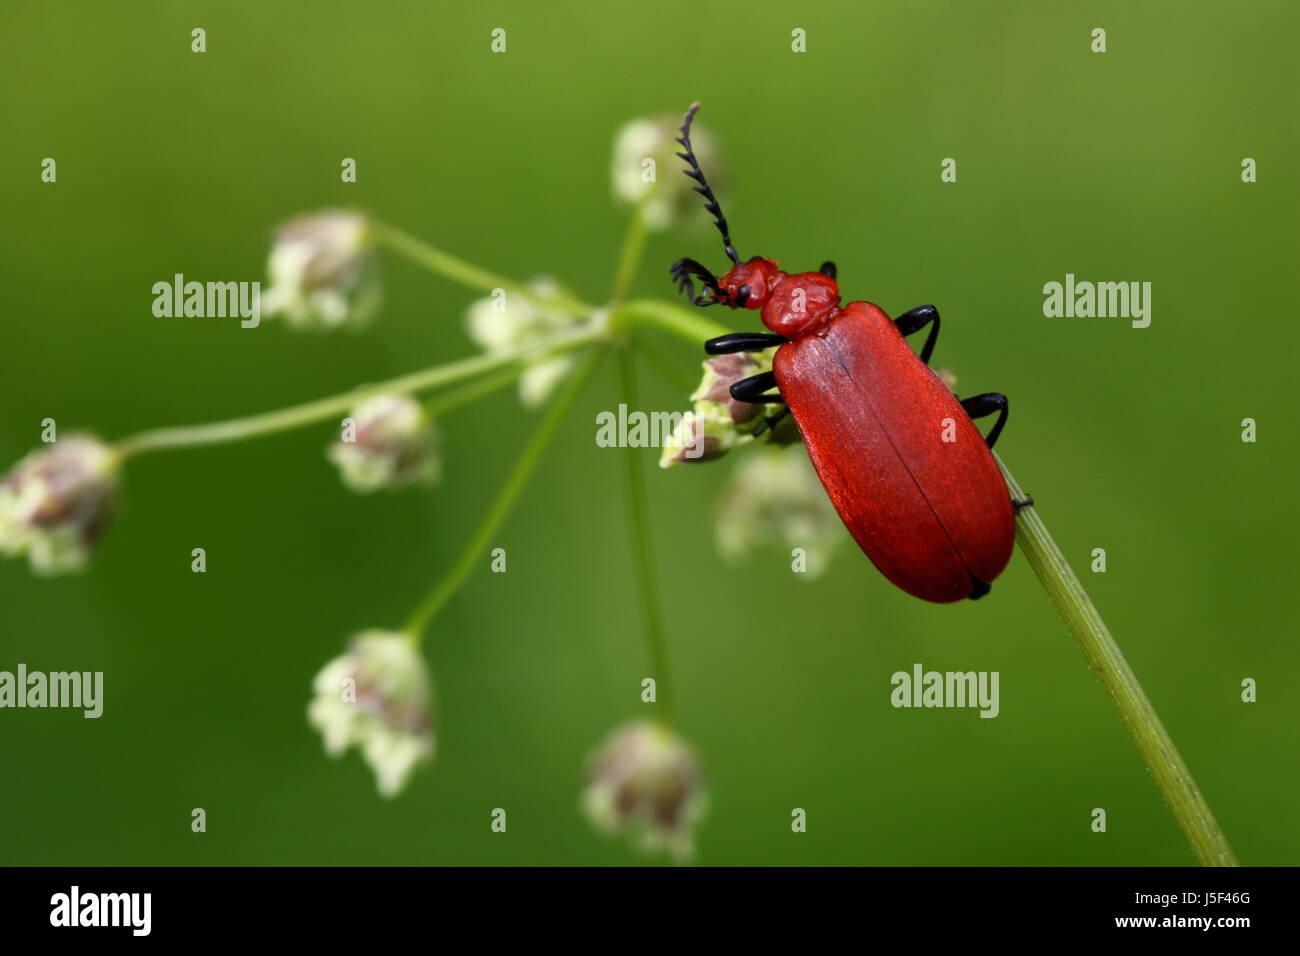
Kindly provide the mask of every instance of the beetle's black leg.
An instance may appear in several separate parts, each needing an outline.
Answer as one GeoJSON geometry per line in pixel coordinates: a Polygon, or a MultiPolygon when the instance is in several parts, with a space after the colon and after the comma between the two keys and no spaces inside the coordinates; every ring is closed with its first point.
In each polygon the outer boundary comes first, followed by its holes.
{"type": "Polygon", "coordinates": [[[784,403],[784,399],[777,393],[767,394],[777,387],[775,372],[767,371],[739,380],[730,386],[730,395],[737,401],[756,404],[765,404],[784,403]]]}
{"type": "Polygon", "coordinates": [[[894,321],[902,336],[909,336],[930,324],[931,328],[920,354],[921,361],[928,365],[937,340],[940,327],[940,316],[934,305],[923,305],[910,310],[898,316],[894,321]]]}
{"type": "Polygon", "coordinates": [[[1021,510],[1034,504],[1034,500],[1032,496],[1028,495],[1022,500],[1012,499],[1013,509],[1018,514],[1021,510]]]}
{"type": "Polygon", "coordinates": [[[1005,424],[1009,410],[1009,402],[1006,396],[1000,393],[984,393],[960,401],[960,403],[969,416],[974,419],[986,416],[996,412],[1000,412],[998,419],[986,437],[987,447],[993,448],[1005,424]]]}
{"type": "Polygon", "coordinates": [[[764,423],[752,432],[753,437],[757,437],[772,430],[791,413],[788,407],[782,407],[779,411],[765,418],[764,423]]]}
{"type": "Polygon", "coordinates": [[[834,262],[828,260],[823,263],[818,270],[820,273],[833,279],[837,278],[837,268],[834,262]]]}
{"type": "Polygon", "coordinates": [[[784,336],[767,333],[745,333],[731,333],[708,340],[704,345],[706,353],[714,355],[728,354],[740,352],[759,351],[789,342],[784,336]]]}

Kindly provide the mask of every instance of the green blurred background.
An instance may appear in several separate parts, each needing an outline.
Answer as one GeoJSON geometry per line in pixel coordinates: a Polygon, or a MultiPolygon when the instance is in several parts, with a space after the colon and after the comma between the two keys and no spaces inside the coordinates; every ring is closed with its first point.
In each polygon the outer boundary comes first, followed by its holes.
{"type": "MultiPolygon", "coordinates": [[[[272,226],[306,208],[354,205],[507,276],[556,275],[592,302],[607,294],[626,218],[609,197],[612,134],[630,117],[679,112],[695,98],[730,159],[726,209],[739,247],[801,269],[837,259],[844,293],[896,311],[934,301],[946,319],[937,361],[958,371],[963,393],[1004,390],[1016,409],[1000,448],[1099,605],[1245,864],[1298,862],[1295,440],[1289,363],[1294,357],[1298,11],[1295,4],[970,2],[746,4],[224,3],[11,4],[2,43],[4,230],[0,458],[6,467],[38,444],[41,418],[115,438],[146,427],[220,419],[279,407],[473,353],[461,317],[475,293],[386,255],[384,314],[365,334],[295,335],[276,321],[246,332],[234,320],[153,318],[151,284],[165,278],[260,280],[272,226]],[[1043,317],[1041,287],[1070,271],[1081,279],[1152,281],[1153,323],[1043,317]],[[1087,572],[1092,547],[1108,549],[1109,573],[1087,572]],[[489,54],[491,28],[508,29],[508,54],[489,54]],[[359,182],[339,182],[341,157],[358,158],[359,182]],[[940,184],[939,161],[958,159],[958,183],[940,184]],[[44,156],[58,159],[58,184],[38,181],[44,156]],[[1093,27],[1109,31],[1105,55],[1088,50],[1093,27]],[[207,29],[208,53],[189,52],[193,27],[207,29]],[[1242,678],[1258,680],[1259,702],[1239,701],[1242,678]],[[1239,422],[1257,419],[1259,442],[1242,444],[1239,422]],[[1258,160],[1259,182],[1239,181],[1245,156],[1258,160]],[[808,53],[790,52],[792,28],[806,29],[808,53]]],[[[151,455],[130,463],[118,518],[85,576],[36,580],[21,560],[0,563],[0,668],[104,670],[106,713],[94,722],[73,711],[0,711],[0,862],[15,864],[627,864],[647,859],[593,833],[576,808],[585,754],[613,725],[643,713],[638,684],[647,671],[618,452],[594,446],[594,413],[618,405],[617,379],[608,363],[588,387],[498,542],[511,554],[508,575],[476,574],[439,620],[427,644],[438,687],[439,756],[396,801],[381,802],[359,757],[330,762],[303,717],[312,675],[359,629],[397,625],[458,552],[533,423],[507,391],[445,420],[446,477],[436,491],[354,497],[324,458],[330,423],[255,442],[151,455]],[[208,574],[190,573],[192,547],[207,548],[208,574]],[[508,834],[489,831],[492,808],[508,810],[508,834]],[[208,833],[190,832],[192,807],[207,809],[208,833]]],[[[735,461],[661,473],[644,453],[684,733],[707,765],[713,807],[698,835],[701,864],[1191,864],[1194,859],[1098,684],[1019,554],[984,602],[931,606],[890,587],[851,545],[816,582],[790,574],[784,551],[760,552],[746,568],[723,565],[712,544],[712,510],[735,461]],[[1001,672],[1002,715],[891,709],[889,675],[912,666],[1001,672]],[[808,810],[808,833],[789,832],[791,807],[808,810]],[[1109,833],[1090,832],[1091,808],[1108,810],[1109,833]]],[[[635,294],[671,298],[666,265],[684,254],[722,265],[717,238],[699,212],[690,225],[651,237],[635,294]]],[[[682,389],[646,363],[639,375],[646,407],[685,408],[682,389]]],[[[663,337],[657,342],[694,375],[699,350],[663,337]]]]}

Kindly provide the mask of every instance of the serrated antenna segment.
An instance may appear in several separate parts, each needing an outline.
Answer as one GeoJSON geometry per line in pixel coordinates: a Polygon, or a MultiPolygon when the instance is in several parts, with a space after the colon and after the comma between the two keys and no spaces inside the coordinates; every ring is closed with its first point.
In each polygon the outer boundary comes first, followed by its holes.
{"type": "Polygon", "coordinates": [[[686,152],[676,154],[691,166],[683,173],[698,183],[693,189],[706,200],[705,207],[712,217],[724,241],[725,252],[732,262],[738,264],[740,260],[730,237],[728,224],[696,158],[690,140],[690,127],[694,117],[700,106],[698,102],[693,104],[685,115],[681,130],[682,135],[676,140],[686,152]]]}

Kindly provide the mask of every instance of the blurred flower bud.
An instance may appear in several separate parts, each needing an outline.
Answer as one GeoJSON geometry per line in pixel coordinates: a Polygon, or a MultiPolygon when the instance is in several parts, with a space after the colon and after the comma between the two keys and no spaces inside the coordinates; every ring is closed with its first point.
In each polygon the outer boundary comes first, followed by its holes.
{"type": "Polygon", "coordinates": [[[720,501],[716,526],[716,540],[721,554],[733,563],[741,563],[759,547],[775,545],[804,550],[806,576],[817,577],[828,566],[830,554],[845,535],[843,525],[814,470],[803,445],[785,447],[765,447],[738,466],[720,501]]]}
{"type": "Polygon", "coordinates": [[[337,758],[350,746],[356,745],[376,776],[379,794],[392,798],[404,788],[417,765],[432,761],[435,745],[430,716],[432,693],[429,677],[420,654],[404,634],[373,630],[353,636],[347,653],[329,662],[313,680],[314,697],[308,708],[309,723],[322,734],[326,753],[337,758]]]}
{"type": "Polygon", "coordinates": [[[672,435],[664,439],[659,465],[665,469],[675,464],[711,461],[719,458],[745,438],[728,420],[689,411],[684,413],[672,435]]]}
{"type": "Polygon", "coordinates": [[[85,566],[91,550],[107,523],[120,461],[112,449],[93,436],[73,435],[30,453],[0,480],[0,551],[12,556],[26,551],[34,572],[49,575],[79,570],[85,566]]]}
{"type": "Polygon", "coordinates": [[[589,758],[589,781],[583,795],[583,807],[592,824],[603,833],[626,833],[648,850],[667,852],[676,859],[685,860],[693,854],[693,829],[703,814],[707,800],[703,787],[702,774],[692,751],[683,740],[662,724],[642,719],[616,728],[589,758]]]}
{"type": "Polygon", "coordinates": [[[422,482],[431,483],[437,480],[440,470],[437,435],[434,426],[418,401],[404,394],[384,394],[367,399],[359,404],[345,421],[341,438],[329,447],[327,455],[340,469],[342,481],[352,491],[363,493],[422,482]]]}
{"type": "MultiPolygon", "coordinates": [[[[499,354],[525,348],[582,323],[580,319],[554,307],[538,304],[520,295],[498,289],[493,295],[472,302],[467,311],[467,330],[471,340],[491,354],[499,354]]],[[[539,407],[572,367],[573,360],[570,356],[541,358],[530,364],[521,377],[519,384],[519,400],[528,409],[539,407]]],[[[535,295],[546,298],[571,297],[570,293],[549,277],[537,277],[530,281],[529,288],[535,295]]]]}
{"type": "Polygon", "coordinates": [[[701,383],[690,397],[695,409],[687,413],[671,439],[665,442],[659,465],[665,468],[675,464],[715,460],[734,448],[764,434],[771,440],[789,441],[789,434],[784,428],[774,432],[768,428],[767,419],[783,410],[780,404],[761,405],[737,401],[730,395],[730,387],[742,379],[771,370],[775,348],[759,352],[730,354],[715,357],[702,362],[704,373],[701,383]]]}
{"type": "Polygon", "coordinates": [[[279,227],[267,264],[271,287],[263,294],[261,308],[265,315],[281,314],[294,329],[328,329],[365,324],[377,310],[381,299],[377,260],[367,216],[354,211],[326,210],[298,216],[279,227]]]}
{"type": "MultiPolygon", "coordinates": [[[[635,119],[625,124],[616,134],[611,165],[611,183],[616,200],[632,205],[643,203],[642,212],[644,223],[651,231],[666,228],[683,212],[695,208],[700,197],[691,189],[696,184],[684,175],[685,162],[676,155],[682,148],[675,140],[680,135],[681,117],[662,117],[657,119],[635,119]]],[[[710,184],[715,188],[725,177],[725,171],[720,169],[715,141],[706,129],[697,124],[692,128],[691,139],[698,161],[708,172],[710,184]]]]}
{"type": "Polygon", "coordinates": [[[957,375],[951,370],[945,367],[935,367],[932,370],[950,392],[956,393],[958,381],[957,375]]]}

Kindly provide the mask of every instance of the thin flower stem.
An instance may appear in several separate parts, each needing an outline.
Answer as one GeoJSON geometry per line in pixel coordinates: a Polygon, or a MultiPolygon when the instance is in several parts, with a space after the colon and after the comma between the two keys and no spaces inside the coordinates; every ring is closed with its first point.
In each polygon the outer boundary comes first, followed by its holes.
{"type": "Polygon", "coordinates": [[[545,413],[483,519],[450,570],[435,586],[413,612],[402,629],[412,644],[418,645],[424,632],[439,612],[461,587],[472,571],[482,560],[491,541],[512,509],[581,388],[590,376],[600,354],[599,350],[591,350],[572,373],[545,413]]]}
{"type": "Polygon", "coordinates": [[[526,369],[525,363],[517,363],[494,375],[487,375],[479,379],[471,381],[461,387],[435,396],[426,401],[423,406],[425,413],[431,418],[436,418],[465,405],[473,402],[518,380],[526,369]]]}
{"type": "MultiPolygon", "coordinates": [[[[1187,767],[1107,627],[1033,506],[1021,509],[1016,519],[1016,540],[1112,702],[1202,866],[1237,866],[1236,858],[1187,767]]],[[[1026,496],[1004,463],[997,459],[1014,499],[1023,500],[1026,496]]]]}
{"type": "Polygon", "coordinates": [[[148,430],[121,440],[115,448],[120,458],[158,449],[226,443],[282,432],[344,413],[364,398],[383,393],[412,393],[448,385],[546,355],[564,352],[605,339],[607,330],[593,325],[562,333],[528,347],[502,353],[483,355],[426,369],[322,399],[259,415],[208,424],[148,430]]]}
{"type": "MultiPolygon", "coordinates": [[[[640,450],[630,445],[625,451],[630,521],[642,601],[645,627],[656,691],[655,696],[662,714],[660,721],[670,726],[674,719],[674,700],[668,649],[663,623],[658,577],[654,557],[654,552],[640,450]]],[[[623,401],[629,409],[636,407],[634,357],[629,347],[619,349],[623,401]]]]}
{"type": "Polygon", "coordinates": [[[499,288],[539,305],[555,308],[578,317],[588,318],[596,311],[594,307],[571,297],[562,295],[551,296],[539,295],[526,284],[500,276],[459,259],[387,223],[372,223],[371,230],[376,240],[436,273],[475,289],[489,291],[499,288]]]}
{"type": "Polygon", "coordinates": [[[615,277],[611,299],[611,304],[617,306],[625,299],[637,272],[647,235],[647,227],[643,211],[650,195],[648,194],[633,206],[615,277]]]}

